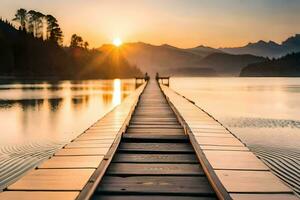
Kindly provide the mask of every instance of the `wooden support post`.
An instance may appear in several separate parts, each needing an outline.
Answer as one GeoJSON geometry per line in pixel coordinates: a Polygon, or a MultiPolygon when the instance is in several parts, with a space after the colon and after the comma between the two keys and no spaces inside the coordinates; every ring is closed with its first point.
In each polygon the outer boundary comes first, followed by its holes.
{"type": "Polygon", "coordinates": [[[156,75],[156,79],[158,82],[159,83],[160,83],[169,87],[170,85],[170,77],[160,77],[158,73],[156,75]]]}

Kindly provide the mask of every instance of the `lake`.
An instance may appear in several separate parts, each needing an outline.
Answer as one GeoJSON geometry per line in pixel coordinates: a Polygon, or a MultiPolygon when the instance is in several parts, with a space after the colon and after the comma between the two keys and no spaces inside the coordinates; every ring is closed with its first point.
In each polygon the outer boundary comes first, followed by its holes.
{"type": "Polygon", "coordinates": [[[200,107],[212,115],[223,124],[227,127],[239,138],[258,156],[272,169],[274,173],[287,183],[299,194],[300,192],[300,92],[300,78],[172,78],[169,86],[182,95],[193,101],[200,107]]]}
{"type": "Polygon", "coordinates": [[[73,139],[116,106],[122,102],[125,97],[135,90],[135,83],[133,79],[125,80],[116,79],[114,80],[68,81],[52,82],[19,82],[0,84],[0,117],[1,123],[0,127],[1,131],[0,138],[0,189],[15,180],[22,174],[53,154],[57,150],[73,139]]]}

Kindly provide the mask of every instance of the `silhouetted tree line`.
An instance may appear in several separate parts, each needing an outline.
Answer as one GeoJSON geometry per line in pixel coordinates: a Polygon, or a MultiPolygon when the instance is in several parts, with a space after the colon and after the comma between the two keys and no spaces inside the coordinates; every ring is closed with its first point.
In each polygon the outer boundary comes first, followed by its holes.
{"type": "Polygon", "coordinates": [[[33,35],[34,37],[49,40],[56,43],[61,44],[63,40],[63,34],[61,29],[56,18],[54,16],[50,15],[46,15],[40,12],[32,10],[28,11],[22,8],[16,11],[15,18],[12,20],[18,22],[20,25],[20,30],[27,32],[33,35]]]}
{"type": "Polygon", "coordinates": [[[57,20],[51,15],[47,15],[31,10],[27,12],[25,9],[19,9],[16,14],[14,20],[20,24],[20,28],[16,29],[10,22],[0,19],[0,76],[13,76],[19,78],[44,78],[75,79],[100,78],[131,77],[142,74],[137,67],[131,65],[127,62],[126,58],[117,52],[103,52],[93,49],[88,49],[89,44],[76,34],[72,35],[70,47],[62,47],[63,39],[63,35],[57,20]]]}

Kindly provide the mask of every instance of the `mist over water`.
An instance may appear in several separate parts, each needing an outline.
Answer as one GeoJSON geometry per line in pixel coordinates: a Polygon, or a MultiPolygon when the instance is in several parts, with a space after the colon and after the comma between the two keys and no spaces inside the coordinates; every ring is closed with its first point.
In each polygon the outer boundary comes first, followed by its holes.
{"type": "Polygon", "coordinates": [[[0,136],[0,190],[13,181],[26,171],[32,168],[42,161],[50,156],[57,150],[73,139],[82,132],[116,106],[128,95],[135,90],[135,85],[134,80],[116,80],[104,80],[84,81],[70,82],[72,81],[52,82],[16,83],[0,84],[0,119],[1,123],[0,127],[1,131],[0,136]]]}
{"type": "Polygon", "coordinates": [[[300,190],[299,181],[300,183],[300,84],[300,78],[172,78],[170,87],[193,101],[199,106],[211,114],[228,128],[239,138],[259,157],[272,169],[274,173],[287,183],[299,194],[300,190]]]}

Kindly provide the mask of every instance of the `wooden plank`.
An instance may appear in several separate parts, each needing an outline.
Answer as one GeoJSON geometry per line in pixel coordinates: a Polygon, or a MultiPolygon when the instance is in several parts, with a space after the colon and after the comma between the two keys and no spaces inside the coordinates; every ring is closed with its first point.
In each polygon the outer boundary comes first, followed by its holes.
{"type": "Polygon", "coordinates": [[[115,136],[108,136],[88,134],[83,134],[76,139],[77,141],[80,140],[103,140],[101,139],[105,140],[103,139],[114,140],[115,138],[115,136]]]}
{"type": "Polygon", "coordinates": [[[71,148],[65,148],[61,149],[57,152],[54,154],[57,156],[91,156],[104,155],[108,152],[109,148],[71,148]]]}
{"type": "Polygon", "coordinates": [[[82,142],[78,141],[80,142],[73,142],[65,146],[64,148],[108,148],[112,145],[112,141],[111,143],[90,143],[82,142]]]}
{"type": "Polygon", "coordinates": [[[149,141],[166,142],[171,142],[169,141],[176,142],[185,142],[189,141],[189,139],[187,135],[182,135],[184,134],[178,135],[158,135],[140,134],[123,134],[123,140],[125,141],[129,140],[133,142],[136,140],[141,142],[144,141],[149,141]]]}
{"type": "Polygon", "coordinates": [[[195,137],[224,137],[231,138],[235,138],[232,134],[228,133],[195,133],[195,135],[194,133],[195,137]]]}
{"type": "Polygon", "coordinates": [[[53,199],[58,200],[62,199],[65,200],[73,200],[78,196],[79,192],[66,192],[68,191],[60,192],[56,192],[42,191],[44,192],[38,191],[6,191],[1,193],[0,194],[0,199],[3,200],[53,200],[53,199]]]}
{"type": "Polygon", "coordinates": [[[199,163],[199,162],[196,157],[195,154],[133,154],[119,153],[114,156],[113,162],[117,162],[117,163],[121,162],[143,163],[199,163]]]}
{"type": "Polygon", "coordinates": [[[291,194],[235,194],[233,193],[229,195],[231,196],[233,200],[300,200],[295,195],[291,194]]]}
{"type": "Polygon", "coordinates": [[[178,122],[176,121],[168,121],[164,122],[158,121],[145,121],[141,122],[137,121],[130,121],[130,125],[178,125],[178,122]]]}
{"type": "Polygon", "coordinates": [[[155,121],[154,122],[158,121],[163,122],[175,122],[179,121],[174,117],[170,118],[160,118],[146,117],[142,117],[144,118],[132,116],[131,121],[132,122],[139,122],[137,123],[146,122],[151,122],[155,121]]]}
{"type": "Polygon", "coordinates": [[[171,177],[167,176],[161,177],[149,176],[117,177],[113,177],[105,176],[101,184],[96,191],[103,193],[107,193],[111,194],[112,192],[117,193],[124,194],[128,193],[143,194],[157,194],[161,195],[172,194],[178,194],[183,196],[191,194],[196,195],[208,195],[213,196],[214,192],[209,185],[208,180],[204,177],[171,177]]]}
{"type": "Polygon", "coordinates": [[[225,150],[236,151],[249,151],[249,149],[247,147],[243,146],[221,146],[205,145],[200,145],[200,148],[203,150],[223,150],[227,151],[225,150]]]}
{"type": "Polygon", "coordinates": [[[239,139],[233,138],[228,138],[212,137],[196,137],[198,144],[203,145],[213,145],[230,146],[243,146],[245,145],[238,140],[239,139]]]}
{"type": "Polygon", "coordinates": [[[228,192],[241,192],[245,193],[254,192],[265,192],[263,193],[272,192],[292,192],[290,188],[289,188],[285,185],[274,175],[270,172],[264,171],[245,171],[225,170],[215,170],[215,171],[217,175],[228,192]]]}
{"type": "Polygon", "coordinates": [[[155,195],[108,195],[104,195],[96,194],[93,198],[93,200],[217,200],[217,198],[215,197],[206,197],[196,196],[198,197],[192,196],[179,196],[181,194],[178,194],[178,196],[155,195]]]}
{"type": "Polygon", "coordinates": [[[38,168],[97,168],[102,160],[103,160],[103,156],[55,156],[50,159],[42,163],[38,168]]]}
{"type": "Polygon", "coordinates": [[[201,129],[207,130],[205,129],[220,130],[226,130],[224,127],[219,124],[211,124],[197,123],[199,124],[188,125],[192,128],[201,129]]]}
{"type": "Polygon", "coordinates": [[[119,147],[119,150],[136,151],[141,151],[162,152],[194,152],[194,151],[192,147],[189,143],[121,143],[119,147]]]}
{"type": "Polygon", "coordinates": [[[191,128],[192,132],[195,133],[231,133],[227,130],[213,129],[205,129],[195,128],[191,128]]]}
{"type": "Polygon", "coordinates": [[[85,136],[102,136],[103,138],[107,137],[105,138],[115,137],[117,134],[119,130],[120,129],[112,131],[106,132],[100,132],[92,130],[90,130],[84,133],[82,136],[84,135],[85,136]]]}
{"type": "Polygon", "coordinates": [[[36,169],[38,170],[33,170],[14,183],[7,188],[10,190],[63,190],[78,191],[82,189],[94,171],[94,169],[36,169]]]}
{"type": "Polygon", "coordinates": [[[116,124],[117,125],[111,127],[95,126],[90,127],[86,132],[96,132],[105,134],[106,133],[114,133],[119,131],[119,130],[122,125],[122,123],[120,123],[116,124]]]}
{"type": "Polygon", "coordinates": [[[206,157],[214,169],[223,169],[250,170],[269,170],[269,168],[260,161],[252,152],[246,151],[204,151],[206,157]]]}
{"type": "Polygon", "coordinates": [[[83,144],[112,144],[114,141],[114,139],[102,139],[88,140],[84,140],[76,139],[72,142],[79,142],[83,144]]]}
{"type": "Polygon", "coordinates": [[[158,129],[156,128],[161,129],[183,129],[182,126],[177,124],[177,125],[160,124],[159,125],[145,124],[144,124],[141,124],[137,125],[130,125],[130,128],[137,129],[158,129]]]}
{"type": "Polygon", "coordinates": [[[180,134],[184,133],[183,130],[184,132],[183,128],[164,128],[162,129],[158,127],[156,128],[150,128],[138,129],[129,127],[126,132],[129,133],[135,133],[133,132],[142,133],[150,133],[154,132],[161,133],[168,132],[173,133],[171,132],[176,133],[182,133],[180,134]]]}
{"type": "Polygon", "coordinates": [[[204,175],[204,173],[199,164],[163,164],[149,163],[145,164],[139,163],[112,163],[108,169],[107,174],[112,175],[144,175],[177,175],[181,176],[182,175],[204,175]]]}

